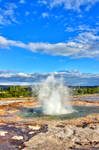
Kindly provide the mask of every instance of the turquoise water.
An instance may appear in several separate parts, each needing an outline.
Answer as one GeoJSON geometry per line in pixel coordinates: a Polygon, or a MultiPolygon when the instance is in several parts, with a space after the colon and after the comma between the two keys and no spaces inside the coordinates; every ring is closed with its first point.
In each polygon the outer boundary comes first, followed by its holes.
{"type": "Polygon", "coordinates": [[[94,101],[99,101],[99,97],[95,96],[84,96],[82,97],[77,97],[72,99],[76,100],[78,100],[76,99],[81,100],[94,101]]]}
{"type": "Polygon", "coordinates": [[[76,106],[72,107],[76,110],[74,112],[69,114],[55,115],[46,115],[42,113],[42,109],[41,107],[35,108],[25,109],[20,112],[21,117],[28,118],[37,118],[41,119],[39,118],[44,119],[49,119],[47,118],[54,119],[60,119],[64,120],[65,119],[69,119],[81,117],[88,115],[88,114],[99,113],[99,107],[94,107],[80,106],[76,106]]]}

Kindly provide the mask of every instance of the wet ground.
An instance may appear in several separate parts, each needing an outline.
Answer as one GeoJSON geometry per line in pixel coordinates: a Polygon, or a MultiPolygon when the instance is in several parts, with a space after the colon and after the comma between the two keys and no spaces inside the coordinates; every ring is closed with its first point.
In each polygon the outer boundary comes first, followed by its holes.
{"type": "MultiPolygon", "coordinates": [[[[0,150],[17,150],[21,149],[25,147],[24,142],[28,141],[28,140],[34,136],[38,135],[36,134],[47,132],[47,125],[42,125],[37,129],[39,130],[37,130],[30,128],[30,125],[25,125],[25,122],[22,126],[22,122],[21,124],[17,123],[19,124],[15,123],[17,124],[10,123],[12,124],[9,123],[9,124],[2,126],[0,126],[0,150]]],[[[31,127],[34,127],[32,124],[31,127]]]]}
{"type": "Polygon", "coordinates": [[[77,100],[77,99],[80,100],[85,101],[83,100],[90,101],[99,101],[99,95],[91,95],[89,96],[81,96],[75,97],[72,99],[77,100]]]}
{"type": "Polygon", "coordinates": [[[42,107],[32,108],[25,109],[21,110],[22,111],[18,114],[22,117],[27,118],[32,118],[45,119],[50,119],[48,118],[53,119],[63,120],[76,118],[83,117],[89,114],[98,113],[99,113],[99,106],[94,107],[90,106],[92,107],[84,106],[73,106],[74,111],[71,113],[59,115],[47,115],[43,114],[42,109],[42,107]]]}
{"type": "MultiPolygon", "coordinates": [[[[5,100],[0,100],[0,150],[18,150],[25,149],[29,150],[29,141],[31,141],[35,144],[34,138],[35,139],[36,139],[38,144],[39,143],[41,138],[40,137],[42,134],[42,140],[43,138],[45,142],[46,140],[46,136],[48,133],[48,139],[52,137],[56,134],[55,138],[53,139],[57,141],[56,137],[59,132],[59,139],[61,139],[61,141],[60,150],[62,149],[62,145],[64,140],[63,135],[66,136],[65,131],[61,136],[61,132],[63,132],[63,127],[64,128],[68,126],[72,126],[74,127],[68,127],[69,129],[70,128],[69,133],[76,127],[77,127],[74,132],[72,133],[77,132],[76,130],[80,130],[82,129],[85,135],[85,130],[84,128],[89,125],[93,125],[91,127],[94,128],[94,124],[96,124],[95,132],[94,133],[94,129],[92,129],[93,130],[92,134],[90,129],[89,131],[90,126],[86,131],[89,135],[93,134],[97,136],[98,139],[98,135],[95,134],[99,132],[99,101],[92,101],[90,102],[86,100],[82,101],[75,100],[73,103],[75,111],[75,112],[70,114],[58,116],[53,116],[43,115],[39,105],[36,101],[35,99],[18,99],[20,100],[10,99],[7,100],[3,99],[5,100]],[[54,130],[58,132],[54,133],[54,130]]],[[[97,144],[91,143],[93,144],[89,144],[89,147],[93,148],[94,150],[98,147],[99,149],[98,144],[97,144]]],[[[44,144],[42,148],[45,150],[47,150],[46,148],[46,144],[44,144]]],[[[74,136],[73,134],[70,138],[75,138],[75,134],[74,136]]],[[[81,144],[80,149],[84,146],[81,144]]],[[[95,141],[99,142],[97,138],[95,141]]],[[[38,150],[38,146],[36,144],[37,148],[38,150]]],[[[89,138],[90,143],[91,139],[89,138]]]]}

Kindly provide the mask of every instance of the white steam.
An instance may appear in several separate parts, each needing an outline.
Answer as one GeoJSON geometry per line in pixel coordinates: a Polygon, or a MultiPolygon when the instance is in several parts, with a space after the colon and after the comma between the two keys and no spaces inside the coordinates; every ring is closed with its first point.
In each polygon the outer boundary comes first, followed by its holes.
{"type": "Polygon", "coordinates": [[[69,96],[70,91],[68,87],[64,86],[63,83],[62,79],[58,80],[60,79],[55,79],[53,75],[50,76],[44,81],[42,83],[39,90],[39,94],[38,98],[40,102],[42,105],[43,109],[43,113],[45,114],[56,115],[54,114],[58,115],[61,114],[65,114],[73,112],[73,109],[71,104],[70,103],[71,99],[70,101],[70,94],[69,96]]]}

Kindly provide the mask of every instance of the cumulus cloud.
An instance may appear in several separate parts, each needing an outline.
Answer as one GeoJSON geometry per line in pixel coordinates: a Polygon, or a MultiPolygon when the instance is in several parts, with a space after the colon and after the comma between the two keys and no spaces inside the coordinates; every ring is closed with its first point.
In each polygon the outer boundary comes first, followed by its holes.
{"type": "Polygon", "coordinates": [[[0,73],[0,77],[7,78],[11,77],[11,74],[7,73],[2,73],[1,75],[0,73]]]}
{"type": "Polygon", "coordinates": [[[91,32],[82,32],[84,33],[80,33],[74,40],[66,42],[52,44],[50,43],[45,43],[41,42],[33,43],[34,42],[27,43],[27,44],[20,41],[9,40],[6,38],[2,36],[0,36],[0,48],[6,49],[9,48],[14,47],[18,47],[23,48],[29,50],[33,52],[36,52],[48,54],[56,56],[56,55],[73,57],[75,58],[78,57],[78,58],[83,57],[98,57],[99,55],[99,36],[91,32]]]}
{"type": "Polygon", "coordinates": [[[12,86],[10,85],[14,86],[18,85],[22,86],[27,85],[31,85],[31,83],[27,82],[0,82],[0,85],[4,86],[8,85],[6,86],[12,86]]]}
{"type": "Polygon", "coordinates": [[[0,77],[5,78],[13,77],[11,76],[15,74],[18,72],[11,70],[4,70],[0,71],[0,77]]]}
{"type": "Polygon", "coordinates": [[[29,74],[18,72],[20,73],[17,73],[18,76],[23,77],[31,77],[31,75],[29,74]]]}
{"type": "MultiPolygon", "coordinates": [[[[74,86],[99,86],[99,74],[82,73],[80,72],[76,69],[76,70],[65,71],[65,70],[57,72],[53,72],[54,76],[58,79],[59,78],[63,78],[64,84],[74,86]]],[[[0,85],[31,85],[36,83],[40,83],[41,81],[46,79],[50,74],[51,73],[40,73],[28,74],[20,72],[18,75],[18,73],[14,73],[14,74],[9,73],[9,76],[8,73],[5,73],[3,76],[0,72],[0,85]]]]}
{"type": "Polygon", "coordinates": [[[0,48],[9,48],[10,46],[14,46],[18,47],[25,48],[25,44],[19,41],[17,41],[9,40],[2,36],[0,36],[0,48]]]}

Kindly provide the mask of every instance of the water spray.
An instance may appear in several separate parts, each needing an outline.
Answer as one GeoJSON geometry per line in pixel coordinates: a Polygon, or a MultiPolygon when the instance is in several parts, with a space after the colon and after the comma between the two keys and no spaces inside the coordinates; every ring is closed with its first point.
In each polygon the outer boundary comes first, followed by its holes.
{"type": "Polygon", "coordinates": [[[62,79],[57,79],[53,76],[55,75],[50,75],[52,76],[49,76],[46,80],[41,83],[38,96],[39,101],[42,105],[42,109],[44,114],[55,115],[59,115],[63,114],[72,113],[73,111],[72,104],[71,106],[70,90],[67,86],[64,86],[63,81],[62,79]]]}

